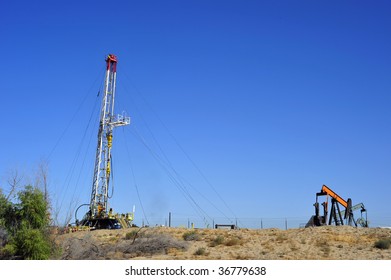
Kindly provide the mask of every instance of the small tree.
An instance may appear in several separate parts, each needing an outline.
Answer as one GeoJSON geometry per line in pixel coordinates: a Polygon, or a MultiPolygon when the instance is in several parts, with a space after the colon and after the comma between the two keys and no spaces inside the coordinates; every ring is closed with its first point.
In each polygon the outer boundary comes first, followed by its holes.
{"type": "Polygon", "coordinates": [[[23,192],[22,190],[18,195],[20,203],[19,208],[19,213],[22,221],[26,222],[26,226],[30,228],[44,230],[42,229],[46,229],[49,224],[49,218],[48,207],[47,202],[42,191],[37,188],[34,188],[28,185],[23,192]]]}
{"type": "Polygon", "coordinates": [[[47,231],[49,224],[49,215],[47,202],[43,193],[38,188],[34,188],[26,185],[25,189],[18,193],[18,203],[14,204],[6,200],[4,196],[0,195],[1,204],[0,211],[0,223],[7,231],[9,235],[9,242],[5,247],[3,254],[9,257],[18,257],[24,259],[47,259],[50,257],[51,247],[47,231]]]}

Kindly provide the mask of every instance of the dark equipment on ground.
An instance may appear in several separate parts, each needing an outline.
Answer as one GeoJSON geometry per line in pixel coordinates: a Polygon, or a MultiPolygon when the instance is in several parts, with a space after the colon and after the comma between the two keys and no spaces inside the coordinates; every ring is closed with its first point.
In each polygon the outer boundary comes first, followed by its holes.
{"type": "Polygon", "coordinates": [[[232,224],[216,224],[215,227],[215,229],[237,229],[236,225],[232,224]]]}

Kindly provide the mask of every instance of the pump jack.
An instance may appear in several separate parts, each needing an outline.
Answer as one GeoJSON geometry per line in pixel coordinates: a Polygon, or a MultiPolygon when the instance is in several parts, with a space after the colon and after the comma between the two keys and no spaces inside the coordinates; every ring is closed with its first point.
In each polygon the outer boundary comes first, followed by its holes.
{"type": "Polygon", "coordinates": [[[116,82],[117,57],[110,53],[106,58],[106,70],[104,94],[102,100],[98,133],[98,138],[93,178],[91,197],[89,205],[89,210],[80,223],[76,221],[77,225],[86,226],[92,229],[98,229],[102,228],[106,229],[130,227],[134,217],[134,213],[120,214],[114,214],[112,208],[108,209],[108,193],[112,166],[111,165],[112,156],[111,152],[113,136],[113,128],[128,125],[131,118],[124,115],[114,115],[114,105],[116,82]]]}
{"type": "Polygon", "coordinates": [[[307,223],[306,227],[311,226],[315,226],[330,225],[334,224],[337,226],[344,225],[344,220],[347,221],[347,225],[351,226],[354,224],[357,228],[357,223],[354,219],[353,211],[361,208],[361,219],[358,219],[359,224],[362,226],[367,227],[368,225],[367,221],[363,219],[362,214],[364,211],[366,214],[366,210],[363,204],[361,203],[352,207],[352,200],[349,198],[345,200],[325,185],[323,185],[320,192],[316,194],[316,201],[314,205],[315,209],[315,215],[311,217],[310,221],[307,223]],[[326,196],[326,200],[321,204],[323,207],[323,216],[320,215],[318,196],[326,196]],[[331,197],[331,204],[330,217],[327,223],[328,213],[328,197],[331,197]],[[342,212],[340,209],[340,204],[345,208],[342,212]]]}
{"type": "MultiPolygon", "coordinates": [[[[359,203],[351,207],[351,211],[353,211],[360,210],[361,216],[361,217],[356,220],[356,222],[357,224],[362,226],[363,227],[368,227],[367,212],[367,211],[363,203],[359,203]],[[365,217],[362,215],[365,214],[365,217]]],[[[345,211],[342,211],[341,214],[344,215],[345,213],[345,211]]]]}

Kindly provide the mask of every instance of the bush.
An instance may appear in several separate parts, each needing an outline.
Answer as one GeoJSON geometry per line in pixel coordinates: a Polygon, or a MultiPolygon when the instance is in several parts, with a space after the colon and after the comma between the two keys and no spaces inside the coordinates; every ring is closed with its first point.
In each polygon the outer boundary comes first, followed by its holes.
{"type": "Polygon", "coordinates": [[[137,237],[138,233],[138,230],[133,230],[131,231],[126,233],[125,238],[127,240],[133,240],[137,237]]]}
{"type": "Polygon", "coordinates": [[[0,248],[5,246],[8,240],[8,235],[6,230],[1,227],[1,224],[0,226],[0,248]]]}
{"type": "Polygon", "coordinates": [[[199,248],[195,251],[194,255],[199,255],[197,256],[204,255],[206,254],[206,252],[205,248],[201,247],[199,248]]]}
{"type": "Polygon", "coordinates": [[[49,225],[48,205],[43,193],[39,189],[28,186],[24,187],[26,188],[18,193],[18,203],[13,203],[5,199],[4,195],[0,193],[0,225],[6,229],[8,236],[6,243],[2,251],[2,257],[12,259],[16,258],[27,259],[49,259],[53,245],[50,240],[48,232],[47,232],[49,225]]]}
{"type": "Polygon", "coordinates": [[[185,241],[198,241],[200,238],[196,231],[194,230],[186,232],[182,236],[185,241]]]}
{"type": "Polygon", "coordinates": [[[227,246],[233,246],[237,245],[241,243],[239,239],[237,238],[232,238],[228,240],[227,241],[225,244],[227,246]]]}
{"type": "Polygon", "coordinates": [[[212,241],[210,244],[210,247],[214,247],[220,245],[224,243],[224,237],[220,235],[218,236],[214,239],[212,241]]]}
{"type": "Polygon", "coordinates": [[[377,241],[376,241],[374,246],[376,247],[374,248],[383,249],[389,249],[391,244],[391,240],[389,239],[381,239],[377,241]]]}
{"type": "Polygon", "coordinates": [[[25,228],[17,232],[13,243],[15,247],[15,255],[19,256],[23,259],[28,260],[42,260],[49,259],[51,251],[50,243],[48,241],[43,232],[38,229],[29,229],[25,228]]]}

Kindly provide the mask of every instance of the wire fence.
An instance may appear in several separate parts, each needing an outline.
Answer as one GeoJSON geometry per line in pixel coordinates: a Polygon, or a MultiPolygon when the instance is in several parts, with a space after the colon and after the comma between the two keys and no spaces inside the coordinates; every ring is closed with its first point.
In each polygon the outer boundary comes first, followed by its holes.
{"type": "MultiPolygon", "coordinates": [[[[244,218],[234,217],[236,218],[218,217],[209,219],[191,216],[187,217],[173,213],[169,213],[164,217],[149,217],[145,219],[141,218],[134,221],[137,226],[159,226],[170,227],[193,228],[214,228],[219,225],[234,226],[238,228],[261,229],[273,228],[284,229],[304,228],[311,217],[275,217],[244,218]],[[147,225],[146,219],[149,223],[147,225]]],[[[368,218],[369,227],[391,227],[391,217],[375,217],[373,218],[368,218]]]]}
{"type": "Polygon", "coordinates": [[[284,229],[304,227],[308,221],[309,218],[297,218],[293,217],[285,218],[235,218],[218,217],[210,219],[205,219],[197,217],[187,217],[172,215],[169,214],[164,218],[149,217],[146,219],[134,220],[137,226],[160,226],[171,227],[194,228],[214,228],[221,225],[232,226],[239,228],[251,228],[256,229],[277,228],[284,229]],[[146,224],[146,220],[150,223],[146,224]]]}

